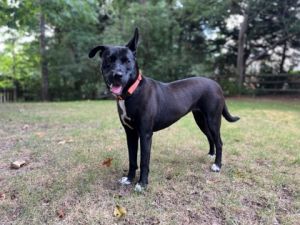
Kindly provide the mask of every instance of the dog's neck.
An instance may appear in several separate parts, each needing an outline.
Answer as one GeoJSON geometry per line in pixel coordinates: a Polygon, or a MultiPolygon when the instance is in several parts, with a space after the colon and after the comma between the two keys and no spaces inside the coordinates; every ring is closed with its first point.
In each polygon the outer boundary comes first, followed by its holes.
{"type": "Polygon", "coordinates": [[[143,78],[141,73],[142,72],[138,70],[138,73],[136,78],[134,82],[127,88],[126,89],[126,93],[121,95],[116,96],[117,99],[120,100],[125,100],[126,98],[127,97],[132,95],[139,85],[141,81],[143,78]]]}

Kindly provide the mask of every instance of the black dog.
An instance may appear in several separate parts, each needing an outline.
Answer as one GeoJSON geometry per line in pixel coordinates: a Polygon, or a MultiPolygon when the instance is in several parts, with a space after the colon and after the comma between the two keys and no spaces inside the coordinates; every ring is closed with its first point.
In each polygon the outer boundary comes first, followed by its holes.
{"type": "Polygon", "coordinates": [[[220,87],[215,81],[202,77],[197,77],[180,80],[169,83],[165,83],[159,82],[141,75],[138,66],[136,59],[136,52],[139,34],[137,27],[133,37],[126,46],[98,46],[92,49],[89,54],[90,59],[98,52],[102,60],[101,70],[107,86],[117,99],[119,116],[122,124],[126,132],[129,155],[129,171],[127,177],[123,177],[120,181],[123,184],[130,184],[135,177],[137,168],[137,161],[138,141],[140,137],[141,156],[140,165],[140,178],[135,188],[136,191],[141,191],[148,183],[148,179],[151,145],[153,132],[163,129],[169,126],[191,111],[197,124],[201,130],[207,137],[210,147],[208,155],[212,156],[216,153],[215,162],[210,169],[215,172],[219,172],[221,168],[222,152],[222,141],[220,135],[221,116],[223,115],[227,121],[232,122],[236,121],[240,118],[231,116],[227,109],[222,91],[220,87]]]}

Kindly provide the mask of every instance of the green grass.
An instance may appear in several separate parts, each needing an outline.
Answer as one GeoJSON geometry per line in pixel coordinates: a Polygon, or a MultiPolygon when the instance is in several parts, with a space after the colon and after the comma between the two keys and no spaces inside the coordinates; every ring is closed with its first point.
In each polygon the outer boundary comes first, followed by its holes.
{"type": "Polygon", "coordinates": [[[232,99],[227,101],[231,114],[240,116],[241,120],[235,123],[222,122],[223,156],[223,168],[220,174],[210,172],[211,160],[207,158],[208,144],[205,137],[196,126],[190,114],[172,126],[154,135],[152,152],[149,190],[142,194],[133,193],[133,187],[120,187],[116,182],[126,172],[128,163],[125,135],[118,118],[115,101],[90,101],[80,102],[0,104],[0,193],[5,194],[5,198],[0,199],[0,224],[159,224],[298,224],[300,219],[300,105],[298,100],[232,99]],[[117,203],[127,209],[126,217],[119,219],[113,217],[114,208],[117,203]],[[10,162],[23,158],[30,163],[18,170],[10,170],[10,162]],[[101,165],[106,158],[113,158],[112,165],[108,168],[101,165]],[[56,213],[62,209],[66,215],[61,218],[56,213]]]}

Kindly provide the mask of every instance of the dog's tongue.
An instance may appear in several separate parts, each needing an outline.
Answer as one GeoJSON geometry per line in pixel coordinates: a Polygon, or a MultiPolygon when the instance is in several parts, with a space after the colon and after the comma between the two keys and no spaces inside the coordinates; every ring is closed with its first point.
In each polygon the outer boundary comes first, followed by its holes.
{"type": "Polygon", "coordinates": [[[122,86],[121,85],[119,86],[112,86],[111,89],[110,89],[113,94],[118,94],[116,95],[121,94],[122,86]]]}

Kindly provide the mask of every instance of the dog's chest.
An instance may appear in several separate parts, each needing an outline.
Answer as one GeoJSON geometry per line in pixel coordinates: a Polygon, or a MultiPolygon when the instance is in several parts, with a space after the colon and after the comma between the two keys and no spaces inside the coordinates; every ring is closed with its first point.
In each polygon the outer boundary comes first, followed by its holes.
{"type": "Polygon", "coordinates": [[[130,129],[134,129],[133,128],[127,121],[131,121],[131,119],[132,118],[128,117],[126,109],[125,102],[124,100],[118,100],[117,103],[119,107],[119,114],[122,124],[130,128],[130,129]]]}

